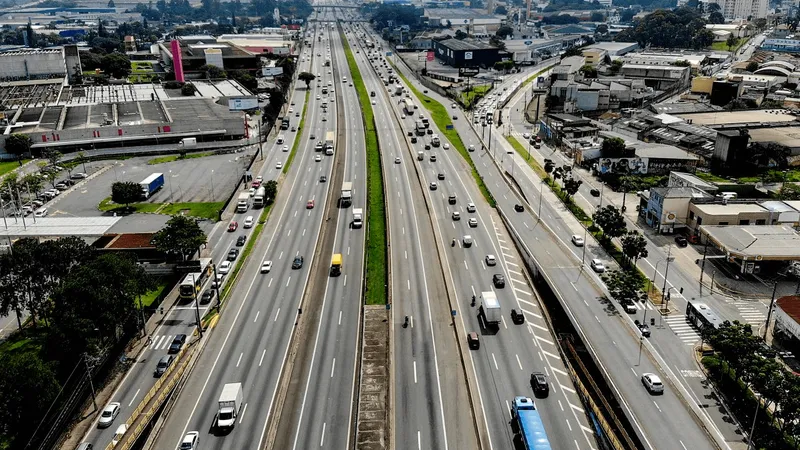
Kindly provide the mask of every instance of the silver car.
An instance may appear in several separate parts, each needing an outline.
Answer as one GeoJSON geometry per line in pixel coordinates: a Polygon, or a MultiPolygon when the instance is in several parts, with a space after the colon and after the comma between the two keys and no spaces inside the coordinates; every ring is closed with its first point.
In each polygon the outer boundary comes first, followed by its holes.
{"type": "Polygon", "coordinates": [[[98,428],[107,428],[112,425],[112,424],[119,413],[122,405],[118,402],[112,402],[105,407],[101,413],[100,418],[98,422],[98,428]]]}

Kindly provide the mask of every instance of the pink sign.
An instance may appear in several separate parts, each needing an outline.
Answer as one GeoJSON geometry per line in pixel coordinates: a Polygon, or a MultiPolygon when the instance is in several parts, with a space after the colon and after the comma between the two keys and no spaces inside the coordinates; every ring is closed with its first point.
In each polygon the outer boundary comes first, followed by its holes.
{"type": "Polygon", "coordinates": [[[427,54],[426,58],[428,62],[430,62],[434,61],[434,52],[432,51],[428,51],[427,54]]]}

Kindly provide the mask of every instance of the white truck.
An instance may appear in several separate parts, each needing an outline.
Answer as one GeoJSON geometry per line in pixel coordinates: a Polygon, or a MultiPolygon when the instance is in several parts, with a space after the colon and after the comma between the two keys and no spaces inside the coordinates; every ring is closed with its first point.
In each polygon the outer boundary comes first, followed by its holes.
{"type": "Polygon", "coordinates": [[[326,134],[325,146],[326,154],[329,155],[333,155],[334,145],[335,133],[332,131],[328,131],[326,134]]]}
{"type": "Polygon", "coordinates": [[[353,219],[352,224],[353,228],[361,228],[363,225],[363,209],[361,208],[354,208],[353,211],[353,219]]]}
{"type": "Polygon", "coordinates": [[[243,402],[243,391],[241,383],[227,383],[224,386],[218,402],[218,411],[216,417],[216,423],[215,425],[217,429],[233,429],[243,402]]]}
{"type": "Polygon", "coordinates": [[[352,204],[353,184],[352,182],[343,182],[342,189],[340,197],[340,207],[346,208],[352,204]]]}
{"type": "Polygon", "coordinates": [[[266,195],[264,186],[260,186],[256,191],[253,198],[253,207],[256,208],[264,207],[266,202],[266,195]]]}
{"type": "Polygon", "coordinates": [[[193,137],[191,138],[183,138],[179,143],[178,148],[180,149],[184,149],[195,148],[197,145],[197,139],[193,137]]]}
{"type": "Polygon", "coordinates": [[[483,314],[486,325],[498,326],[501,320],[501,308],[495,292],[491,291],[481,293],[482,300],[481,309],[481,313],[483,314]]]}
{"type": "Polygon", "coordinates": [[[249,207],[250,196],[249,192],[243,192],[238,196],[237,205],[237,213],[243,213],[247,211],[249,207]]]}
{"type": "Polygon", "coordinates": [[[431,145],[434,147],[439,147],[440,145],[440,140],[438,135],[436,134],[434,134],[431,139],[431,145]]]}

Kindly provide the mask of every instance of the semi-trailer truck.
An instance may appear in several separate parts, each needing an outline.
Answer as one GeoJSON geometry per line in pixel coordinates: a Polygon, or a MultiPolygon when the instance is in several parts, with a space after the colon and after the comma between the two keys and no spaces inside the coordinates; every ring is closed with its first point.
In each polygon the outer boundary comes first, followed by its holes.
{"type": "Polygon", "coordinates": [[[164,185],[164,177],[163,173],[153,173],[141,182],[140,182],[142,197],[146,199],[153,195],[157,191],[164,185]]]}
{"type": "Polygon", "coordinates": [[[363,225],[363,209],[361,208],[354,208],[353,211],[353,216],[352,227],[355,228],[361,228],[363,225]]]}
{"type": "Polygon", "coordinates": [[[218,403],[218,411],[216,417],[216,428],[222,430],[230,430],[234,428],[237,418],[243,402],[243,392],[241,383],[229,383],[224,385],[218,403]]]}
{"type": "Polygon", "coordinates": [[[485,322],[488,325],[497,326],[501,320],[501,311],[500,304],[494,291],[481,292],[482,302],[481,309],[485,322]]]}
{"type": "Polygon", "coordinates": [[[552,448],[547,437],[543,423],[532,399],[524,396],[518,396],[514,398],[512,406],[512,421],[516,422],[519,436],[526,450],[551,450],[552,448]]]}
{"type": "Polygon", "coordinates": [[[239,194],[237,202],[237,213],[243,213],[247,211],[249,207],[249,201],[250,197],[249,192],[244,192],[239,194]]]}
{"type": "Polygon", "coordinates": [[[353,184],[352,182],[343,182],[341,194],[340,199],[340,207],[346,208],[352,204],[353,184]]]}
{"type": "Polygon", "coordinates": [[[253,208],[259,208],[264,207],[266,202],[265,187],[261,185],[256,191],[253,198],[253,208]]]}

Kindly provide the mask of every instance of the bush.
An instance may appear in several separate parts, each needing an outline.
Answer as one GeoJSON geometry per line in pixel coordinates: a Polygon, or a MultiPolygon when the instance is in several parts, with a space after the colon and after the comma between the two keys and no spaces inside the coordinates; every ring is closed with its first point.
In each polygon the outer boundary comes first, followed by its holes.
{"type": "Polygon", "coordinates": [[[191,83],[185,83],[181,88],[181,94],[185,96],[193,96],[196,92],[197,90],[195,86],[191,83]]]}

